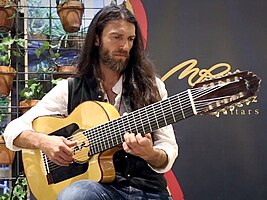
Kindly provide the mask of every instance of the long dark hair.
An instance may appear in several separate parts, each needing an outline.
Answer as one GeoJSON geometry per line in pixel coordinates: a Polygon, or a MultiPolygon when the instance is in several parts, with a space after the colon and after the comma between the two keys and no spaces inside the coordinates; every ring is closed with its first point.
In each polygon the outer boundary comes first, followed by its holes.
{"type": "Polygon", "coordinates": [[[153,65],[146,55],[144,49],[143,39],[140,28],[136,19],[132,13],[127,9],[123,6],[114,5],[110,5],[104,7],[96,14],[91,23],[88,29],[87,33],[81,54],[80,61],[78,65],[78,74],[85,75],[89,78],[97,79],[101,77],[99,66],[99,59],[98,46],[95,46],[96,36],[100,38],[104,29],[108,22],[122,19],[126,21],[135,25],[136,36],[134,40],[132,49],[130,51],[130,56],[128,64],[124,72],[125,77],[123,85],[124,96],[129,97],[131,106],[134,110],[150,104],[160,100],[160,97],[158,89],[156,85],[155,77],[156,77],[155,71],[153,65]]]}

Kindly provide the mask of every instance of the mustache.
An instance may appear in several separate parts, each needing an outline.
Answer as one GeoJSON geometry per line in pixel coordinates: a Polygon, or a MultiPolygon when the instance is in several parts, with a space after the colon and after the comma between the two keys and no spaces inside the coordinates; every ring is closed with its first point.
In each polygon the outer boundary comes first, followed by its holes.
{"type": "Polygon", "coordinates": [[[127,56],[129,55],[127,51],[121,50],[117,50],[119,51],[113,51],[112,55],[113,54],[118,54],[122,55],[127,56]]]}

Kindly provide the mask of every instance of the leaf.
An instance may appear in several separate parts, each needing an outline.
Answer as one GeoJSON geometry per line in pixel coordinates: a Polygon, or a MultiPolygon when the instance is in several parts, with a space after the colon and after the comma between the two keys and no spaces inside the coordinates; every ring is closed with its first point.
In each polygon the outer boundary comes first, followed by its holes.
{"type": "Polygon", "coordinates": [[[60,53],[58,52],[54,54],[55,58],[59,58],[60,57],[60,53]]]}
{"type": "Polygon", "coordinates": [[[9,64],[9,58],[8,54],[4,54],[6,55],[2,55],[1,54],[0,61],[6,64],[9,64]]]}

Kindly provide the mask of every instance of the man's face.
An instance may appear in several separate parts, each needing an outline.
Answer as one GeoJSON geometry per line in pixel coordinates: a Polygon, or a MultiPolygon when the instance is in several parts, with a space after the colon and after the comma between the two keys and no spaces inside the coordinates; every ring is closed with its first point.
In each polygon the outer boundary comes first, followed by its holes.
{"type": "Polygon", "coordinates": [[[112,21],[107,24],[102,33],[101,39],[100,41],[98,37],[95,44],[99,46],[100,63],[105,65],[107,67],[114,71],[119,73],[123,71],[126,67],[128,63],[131,47],[132,49],[134,39],[135,37],[135,28],[134,24],[132,24],[124,20],[115,20],[117,21],[112,21]]]}

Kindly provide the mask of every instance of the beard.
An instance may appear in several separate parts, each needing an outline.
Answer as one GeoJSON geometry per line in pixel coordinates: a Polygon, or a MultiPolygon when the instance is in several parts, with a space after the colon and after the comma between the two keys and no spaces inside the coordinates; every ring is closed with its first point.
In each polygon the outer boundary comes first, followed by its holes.
{"type": "Polygon", "coordinates": [[[103,64],[107,66],[110,69],[115,72],[122,73],[125,69],[127,65],[129,60],[129,56],[127,51],[120,50],[112,52],[111,52],[107,49],[103,48],[105,47],[100,46],[100,48],[99,52],[100,58],[103,64]],[[112,54],[116,54],[125,55],[125,58],[127,59],[117,59],[113,58],[112,54]]]}

